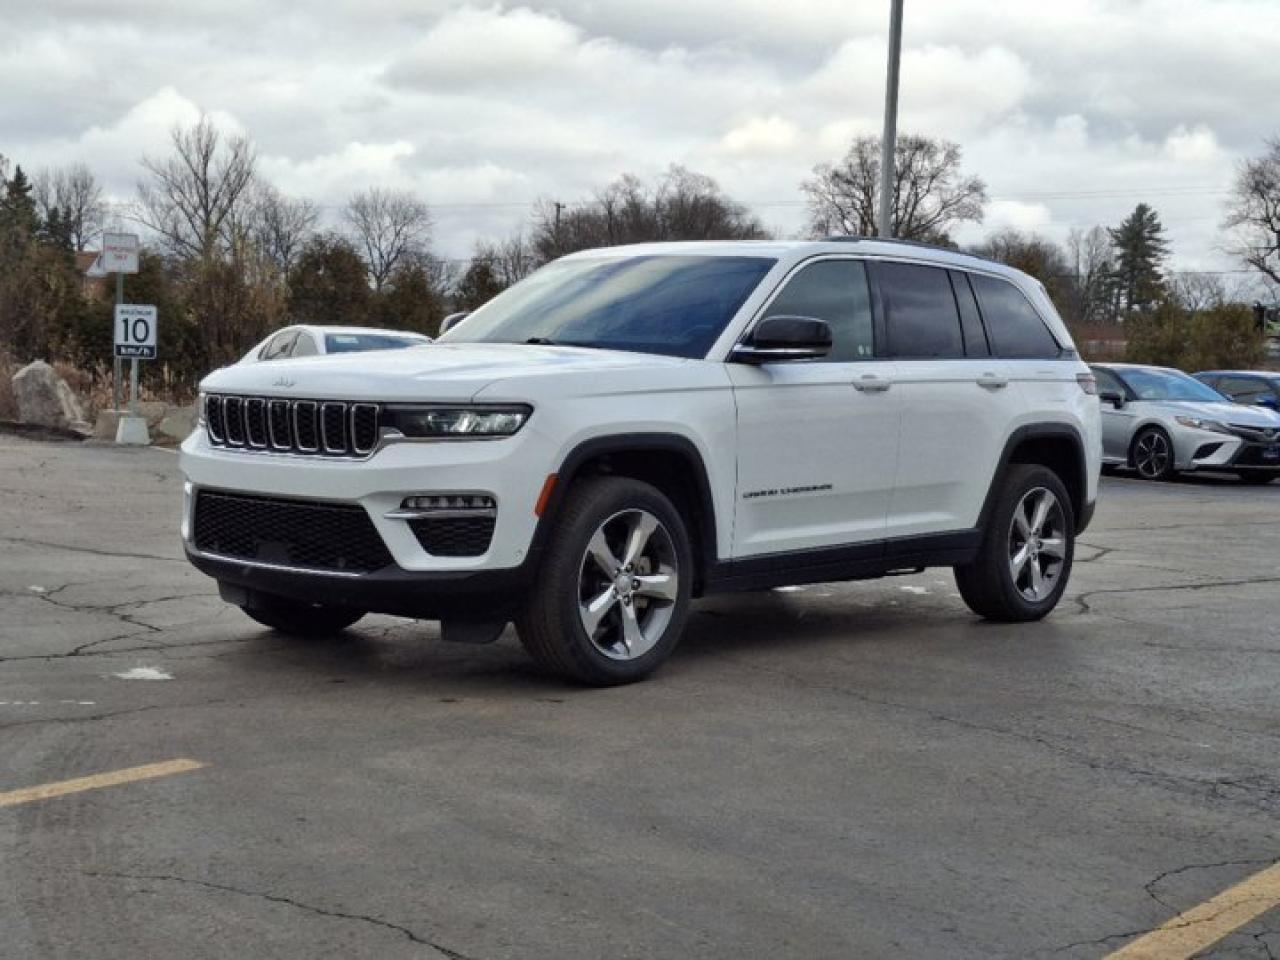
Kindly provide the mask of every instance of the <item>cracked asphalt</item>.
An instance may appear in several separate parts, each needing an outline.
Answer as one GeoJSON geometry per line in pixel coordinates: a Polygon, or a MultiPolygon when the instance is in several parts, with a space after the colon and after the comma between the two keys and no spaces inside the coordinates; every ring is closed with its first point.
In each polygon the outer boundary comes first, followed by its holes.
{"type": "MultiPolygon", "coordinates": [[[[176,457],[167,451],[0,439],[0,792],[180,757],[209,764],[197,771],[0,809],[0,958],[301,958],[940,957],[1100,957],[1279,859],[1280,491],[1200,478],[1161,486],[1109,477],[1062,607],[1041,625],[985,625],[965,611],[945,571],[862,584],[828,585],[700,602],[676,658],[650,682],[610,691],[574,689],[536,672],[510,634],[484,648],[444,645],[434,625],[371,616],[338,641],[281,639],[218,601],[213,583],[184,563],[176,530],[180,491],[176,457]]],[[[1274,959],[1280,952],[1279,910],[1222,940],[1204,956],[1274,959]]]]}

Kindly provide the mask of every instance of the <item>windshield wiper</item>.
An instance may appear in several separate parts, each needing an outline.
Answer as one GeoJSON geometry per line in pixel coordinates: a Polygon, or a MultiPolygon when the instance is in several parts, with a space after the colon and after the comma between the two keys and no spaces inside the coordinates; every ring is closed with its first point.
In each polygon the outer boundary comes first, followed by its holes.
{"type": "Polygon", "coordinates": [[[522,343],[532,345],[542,345],[583,348],[588,349],[610,349],[594,343],[578,341],[556,340],[547,337],[537,336],[525,339],[522,343]]]}
{"type": "Polygon", "coordinates": [[[551,338],[536,336],[524,340],[523,343],[533,345],[561,345],[551,338]]]}

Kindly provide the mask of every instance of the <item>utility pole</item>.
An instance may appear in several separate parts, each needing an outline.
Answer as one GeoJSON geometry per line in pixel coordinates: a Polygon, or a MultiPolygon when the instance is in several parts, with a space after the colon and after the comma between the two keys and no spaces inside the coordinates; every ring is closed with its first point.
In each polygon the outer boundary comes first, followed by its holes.
{"type": "MultiPolygon", "coordinates": [[[[121,388],[122,364],[119,356],[113,356],[113,410],[117,411],[121,410],[121,388]]],[[[124,272],[119,270],[116,274],[116,305],[118,306],[124,302],[123,292],[124,286],[124,272]]]]}
{"type": "Polygon", "coordinates": [[[891,0],[891,12],[889,38],[887,79],[880,169],[879,224],[879,237],[884,238],[893,238],[893,185],[895,181],[895,159],[900,57],[904,0],[891,0]]]}

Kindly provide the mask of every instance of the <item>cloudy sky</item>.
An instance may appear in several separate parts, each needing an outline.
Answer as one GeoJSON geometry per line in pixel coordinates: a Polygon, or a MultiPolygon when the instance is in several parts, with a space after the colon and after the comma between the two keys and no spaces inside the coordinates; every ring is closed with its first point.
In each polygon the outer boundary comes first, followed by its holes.
{"type": "MultiPolygon", "coordinates": [[[[525,220],[538,197],[573,202],[627,170],[649,177],[675,162],[709,173],[783,235],[800,231],[805,215],[798,185],[816,163],[838,157],[854,134],[880,130],[889,0],[559,0],[525,5],[395,0],[0,0],[0,152],[31,169],[83,159],[121,202],[132,197],[142,153],[163,154],[169,129],[209,111],[225,128],[246,132],[257,144],[262,172],[285,192],[312,197],[333,216],[351,191],[374,184],[414,189],[434,206],[438,252],[462,258],[477,236],[502,236],[525,220]]],[[[1268,0],[906,0],[900,129],[956,139],[964,149],[965,167],[987,180],[992,198],[985,223],[959,236],[973,242],[990,229],[1012,225],[1061,239],[1071,227],[1115,223],[1140,200],[1156,206],[1169,230],[1178,269],[1232,269],[1217,228],[1238,158],[1260,151],[1263,137],[1280,133],[1280,1],[1268,0]]]]}

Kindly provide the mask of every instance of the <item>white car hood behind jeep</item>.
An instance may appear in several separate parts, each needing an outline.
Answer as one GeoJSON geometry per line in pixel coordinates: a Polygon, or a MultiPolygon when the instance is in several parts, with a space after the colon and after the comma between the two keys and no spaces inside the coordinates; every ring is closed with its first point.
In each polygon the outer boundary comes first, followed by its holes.
{"type": "Polygon", "coordinates": [[[493,343],[436,343],[431,345],[396,350],[328,355],[226,367],[212,373],[201,384],[202,391],[258,396],[384,401],[466,401],[494,381],[561,373],[594,373],[605,377],[622,370],[668,367],[685,363],[683,359],[649,354],[570,347],[493,343]]]}
{"type": "Polygon", "coordinates": [[[1170,416],[1185,416],[1217,421],[1228,424],[1262,428],[1280,428],[1280,414],[1261,407],[1232,403],[1228,401],[1216,402],[1194,402],[1144,401],[1151,404],[1170,416]]]}

